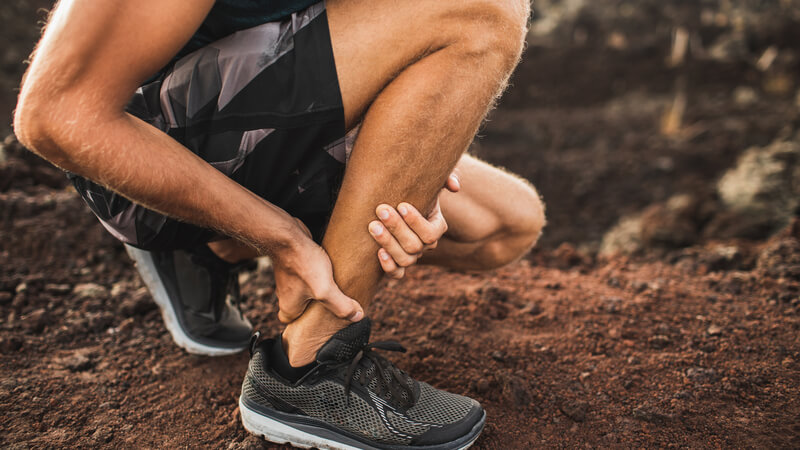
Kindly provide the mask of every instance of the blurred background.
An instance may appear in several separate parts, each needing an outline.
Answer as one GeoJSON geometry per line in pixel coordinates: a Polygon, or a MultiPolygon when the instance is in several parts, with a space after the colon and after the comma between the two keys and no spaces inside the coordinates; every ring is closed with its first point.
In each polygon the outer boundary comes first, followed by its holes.
{"type": "MultiPolygon", "coordinates": [[[[470,151],[531,180],[545,200],[549,223],[539,244],[526,259],[489,274],[458,274],[427,267],[411,269],[404,280],[389,282],[371,310],[379,338],[398,339],[411,349],[398,362],[411,373],[442,388],[474,397],[486,407],[489,421],[477,448],[710,447],[797,448],[800,437],[800,220],[800,0],[536,0],[526,53],[507,91],[480,132],[470,151]]],[[[1,0],[0,11],[0,367],[0,446],[124,446],[261,448],[266,444],[241,430],[235,401],[247,355],[212,360],[192,357],[176,350],[121,245],[103,230],[58,170],[21,148],[9,128],[20,79],[51,0],[1,0]]],[[[267,335],[277,330],[271,270],[263,266],[240,274],[246,314],[267,335]]]]}
{"type": "MultiPolygon", "coordinates": [[[[799,202],[797,132],[800,103],[800,2],[793,0],[540,0],[535,3],[528,48],[505,97],[482,130],[473,152],[524,176],[536,185],[548,205],[549,224],[541,244],[547,249],[568,241],[585,252],[639,251],[642,247],[677,248],[716,238],[764,238],[787,223],[789,217],[796,214],[799,202]]],[[[7,136],[4,153],[16,154],[10,129],[11,115],[26,57],[34,46],[49,0],[6,0],[0,8],[3,44],[0,50],[0,135],[7,136]]],[[[0,190],[8,190],[12,180],[28,169],[12,164],[1,169],[0,190]]],[[[59,183],[40,173],[41,182],[59,183]]]]}

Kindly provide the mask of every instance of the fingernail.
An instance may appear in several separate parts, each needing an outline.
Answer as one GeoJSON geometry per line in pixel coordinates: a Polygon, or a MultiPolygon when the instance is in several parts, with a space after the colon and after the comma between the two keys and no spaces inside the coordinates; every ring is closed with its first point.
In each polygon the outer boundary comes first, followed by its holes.
{"type": "Polygon", "coordinates": [[[383,208],[379,210],[379,213],[378,213],[381,220],[387,220],[389,217],[389,213],[387,209],[385,208],[383,208]]]}
{"type": "Polygon", "coordinates": [[[460,182],[457,176],[453,175],[450,176],[450,177],[453,181],[456,187],[459,188],[460,188],[460,182]]]}
{"type": "Polygon", "coordinates": [[[385,261],[389,259],[389,255],[385,250],[381,250],[380,253],[380,258],[385,261]]]}
{"type": "Polygon", "coordinates": [[[370,225],[370,230],[374,236],[380,236],[383,232],[383,227],[376,223],[374,223],[370,225]]]}
{"type": "Polygon", "coordinates": [[[408,212],[408,210],[406,206],[404,205],[400,205],[398,208],[399,213],[403,216],[406,216],[408,212]]]}
{"type": "Polygon", "coordinates": [[[353,316],[351,320],[351,321],[356,322],[362,320],[363,316],[363,312],[359,310],[353,316]]]}

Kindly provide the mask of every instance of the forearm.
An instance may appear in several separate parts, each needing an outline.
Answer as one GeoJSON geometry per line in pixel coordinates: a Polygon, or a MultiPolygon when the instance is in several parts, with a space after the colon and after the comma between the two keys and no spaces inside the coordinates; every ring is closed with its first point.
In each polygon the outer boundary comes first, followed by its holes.
{"type": "Polygon", "coordinates": [[[261,253],[271,254],[297,239],[297,225],[286,212],[251,193],[202,160],[163,132],[127,114],[92,113],[73,109],[69,116],[50,111],[44,123],[33,133],[34,137],[23,140],[32,149],[61,167],[102,184],[138,203],[169,216],[216,230],[223,234],[234,237],[255,247],[261,253]]]}

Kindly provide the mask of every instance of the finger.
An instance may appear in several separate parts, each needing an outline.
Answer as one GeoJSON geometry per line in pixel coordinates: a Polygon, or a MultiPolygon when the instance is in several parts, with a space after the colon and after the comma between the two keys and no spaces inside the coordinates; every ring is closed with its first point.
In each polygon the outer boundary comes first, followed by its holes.
{"type": "Polygon", "coordinates": [[[439,240],[444,233],[440,222],[433,222],[430,220],[441,216],[437,201],[437,205],[432,212],[431,217],[427,218],[423,217],[419,211],[411,205],[407,203],[402,203],[398,205],[398,210],[403,217],[405,222],[423,243],[429,245],[439,240]]]}
{"type": "Polygon", "coordinates": [[[384,272],[391,277],[396,279],[400,279],[404,276],[405,268],[398,266],[387,251],[381,247],[378,252],[379,261],[384,272]]]}
{"type": "Polygon", "coordinates": [[[446,182],[445,187],[449,191],[454,193],[460,191],[461,187],[459,175],[456,168],[449,176],[446,182]]]}
{"type": "Polygon", "coordinates": [[[364,318],[364,311],[360,304],[355,300],[347,296],[339,290],[333,282],[330,291],[318,299],[326,308],[339,318],[349,320],[352,322],[358,322],[364,318]]]}
{"type": "MultiPolygon", "coordinates": [[[[391,257],[396,264],[401,267],[406,267],[412,265],[416,262],[416,257],[404,250],[403,248],[393,235],[385,228],[381,222],[377,221],[372,221],[369,225],[369,230],[374,239],[384,250],[388,252],[391,257]]],[[[421,242],[419,247],[422,248],[421,242]]]]}
{"type": "MultiPolygon", "coordinates": [[[[383,224],[397,241],[406,253],[413,254],[423,251],[424,243],[420,238],[409,226],[395,209],[385,205],[380,205],[377,209],[377,214],[383,224]]],[[[404,209],[406,213],[411,212],[407,209],[404,209]]],[[[404,202],[402,205],[411,206],[404,202]]]]}

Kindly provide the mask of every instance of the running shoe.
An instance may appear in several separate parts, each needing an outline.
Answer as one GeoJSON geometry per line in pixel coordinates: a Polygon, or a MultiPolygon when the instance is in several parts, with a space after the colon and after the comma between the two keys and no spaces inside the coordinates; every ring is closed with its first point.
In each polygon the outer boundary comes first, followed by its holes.
{"type": "Polygon", "coordinates": [[[224,262],[203,244],[197,248],[190,251],[181,250],[160,252],[143,250],[126,245],[127,252],[134,261],[141,277],[161,311],[165,325],[177,345],[193,355],[220,356],[237,353],[247,348],[253,327],[239,309],[239,299],[238,266],[224,262]]]}
{"type": "Polygon", "coordinates": [[[287,443],[301,448],[340,449],[354,449],[431,450],[468,448],[477,439],[485,424],[485,412],[476,400],[435,389],[428,384],[413,379],[379,354],[375,350],[406,351],[397,343],[393,341],[369,343],[371,322],[366,318],[336,333],[320,350],[307,372],[296,381],[284,377],[276,370],[287,361],[279,338],[259,342],[257,333],[251,343],[251,359],[243,384],[239,405],[244,427],[249,432],[276,443],[287,443]]]}

